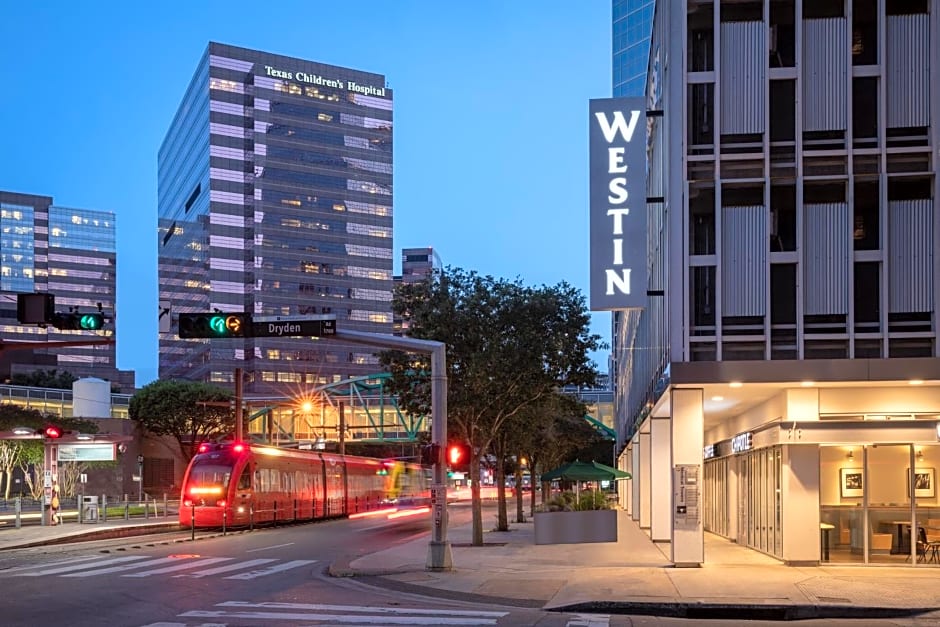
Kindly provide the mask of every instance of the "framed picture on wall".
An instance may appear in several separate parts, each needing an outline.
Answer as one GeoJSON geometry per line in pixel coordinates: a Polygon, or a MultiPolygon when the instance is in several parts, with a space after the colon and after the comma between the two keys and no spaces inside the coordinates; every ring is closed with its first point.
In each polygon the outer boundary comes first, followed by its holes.
{"type": "Polygon", "coordinates": [[[863,494],[863,472],[861,468],[840,468],[840,494],[842,498],[861,498],[863,494]]]}
{"type": "MultiPolygon", "coordinates": [[[[915,468],[913,477],[914,485],[914,498],[934,498],[936,494],[936,473],[934,468],[915,468]]],[[[910,469],[907,469],[908,482],[910,482],[910,469]]],[[[907,493],[910,495],[910,485],[907,493]]]]}

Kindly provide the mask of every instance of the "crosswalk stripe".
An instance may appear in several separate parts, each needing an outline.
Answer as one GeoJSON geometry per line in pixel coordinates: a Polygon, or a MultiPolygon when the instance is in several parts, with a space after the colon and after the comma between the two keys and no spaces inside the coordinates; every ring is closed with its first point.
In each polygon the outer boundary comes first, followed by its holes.
{"type": "Polygon", "coordinates": [[[496,618],[480,617],[453,617],[443,616],[439,613],[431,616],[414,616],[398,615],[392,616],[385,614],[379,616],[363,614],[353,615],[331,614],[324,614],[317,612],[268,612],[264,611],[230,612],[213,610],[205,611],[199,611],[184,612],[177,617],[196,618],[270,620],[324,622],[348,624],[403,625],[496,625],[496,618]]]}
{"type": "MultiPolygon", "coordinates": [[[[58,566],[62,565],[73,564],[90,560],[101,559],[101,557],[97,555],[89,555],[52,562],[45,564],[45,566],[58,566]]],[[[4,569],[0,572],[5,575],[10,573],[36,569],[38,566],[34,564],[29,565],[4,569]]]]}
{"type": "Polygon", "coordinates": [[[276,559],[266,558],[259,558],[246,561],[191,573],[187,573],[176,575],[175,578],[185,578],[183,577],[198,578],[247,568],[276,561],[276,559]]]}
{"type": "Polygon", "coordinates": [[[146,559],[147,556],[124,556],[111,558],[89,563],[84,562],[56,568],[43,569],[34,572],[24,573],[23,576],[28,576],[32,577],[36,576],[53,575],[93,567],[139,560],[146,559]]]}
{"type": "Polygon", "coordinates": [[[214,558],[206,558],[193,561],[188,561],[171,566],[141,572],[122,575],[124,577],[136,577],[140,578],[158,574],[162,574],[195,568],[221,562],[233,560],[235,558],[223,557],[216,557],[214,558]]]}
{"type": "Polygon", "coordinates": [[[331,611],[362,612],[386,614],[405,614],[463,616],[470,616],[501,617],[506,616],[508,612],[496,611],[441,609],[412,609],[397,607],[359,606],[348,606],[342,605],[275,602],[264,602],[256,603],[241,601],[227,601],[214,605],[218,607],[276,609],[288,609],[318,611],[331,611]]]}
{"type": "Polygon", "coordinates": [[[264,569],[255,570],[248,573],[243,573],[227,577],[225,579],[242,580],[248,580],[291,569],[316,562],[316,560],[293,560],[282,564],[276,564],[264,569]]]}
{"type": "Polygon", "coordinates": [[[169,557],[152,559],[146,561],[105,568],[100,568],[87,571],[71,573],[62,575],[64,577],[88,577],[125,571],[143,567],[169,563],[178,563],[179,558],[169,557]]]}

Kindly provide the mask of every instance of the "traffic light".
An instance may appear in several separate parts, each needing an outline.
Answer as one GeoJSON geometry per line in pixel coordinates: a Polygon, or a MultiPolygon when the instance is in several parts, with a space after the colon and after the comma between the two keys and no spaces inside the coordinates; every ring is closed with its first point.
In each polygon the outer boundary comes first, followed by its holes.
{"type": "Polygon", "coordinates": [[[469,445],[463,442],[452,443],[448,446],[447,457],[448,464],[453,471],[465,471],[469,469],[470,459],[470,449],[469,445]]]}
{"type": "Polygon", "coordinates": [[[41,430],[41,434],[48,439],[57,439],[61,437],[64,431],[59,427],[54,425],[48,425],[41,430]]]}
{"type": "Polygon", "coordinates": [[[432,466],[440,462],[440,445],[434,443],[426,445],[422,448],[422,465],[432,466]]]}
{"type": "Polygon", "coordinates": [[[103,328],[104,320],[103,314],[99,313],[57,313],[54,315],[53,324],[56,328],[66,330],[99,330],[103,328]]]}
{"type": "Polygon", "coordinates": [[[48,324],[54,322],[54,318],[55,298],[53,294],[43,293],[21,293],[17,295],[17,320],[22,324],[48,324]]]}
{"type": "Polygon", "coordinates": [[[179,318],[179,338],[220,338],[251,337],[252,322],[250,314],[244,313],[180,313],[179,318]]]}

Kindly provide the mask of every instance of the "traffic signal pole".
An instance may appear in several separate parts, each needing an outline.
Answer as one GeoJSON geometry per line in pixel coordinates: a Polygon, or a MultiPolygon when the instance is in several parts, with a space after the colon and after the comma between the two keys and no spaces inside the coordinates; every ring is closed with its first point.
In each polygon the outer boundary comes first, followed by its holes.
{"type": "Polygon", "coordinates": [[[426,565],[427,570],[440,571],[453,569],[451,546],[447,539],[447,529],[446,466],[444,458],[447,442],[447,389],[446,366],[446,345],[442,342],[381,334],[336,329],[335,334],[328,337],[332,339],[383,348],[429,354],[431,359],[432,409],[432,443],[437,444],[437,454],[433,464],[431,492],[432,530],[426,565]]]}

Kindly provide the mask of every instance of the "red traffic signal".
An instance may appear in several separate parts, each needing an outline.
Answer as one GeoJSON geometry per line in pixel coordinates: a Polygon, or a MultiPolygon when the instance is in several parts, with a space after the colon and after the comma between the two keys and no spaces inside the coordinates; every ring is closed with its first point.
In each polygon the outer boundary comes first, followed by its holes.
{"type": "Polygon", "coordinates": [[[448,461],[452,466],[456,465],[461,462],[463,452],[460,446],[453,445],[449,447],[448,454],[448,461]]]}
{"type": "Polygon", "coordinates": [[[51,439],[59,439],[62,435],[62,429],[58,427],[53,425],[49,425],[44,428],[43,433],[44,437],[51,439]]]}

